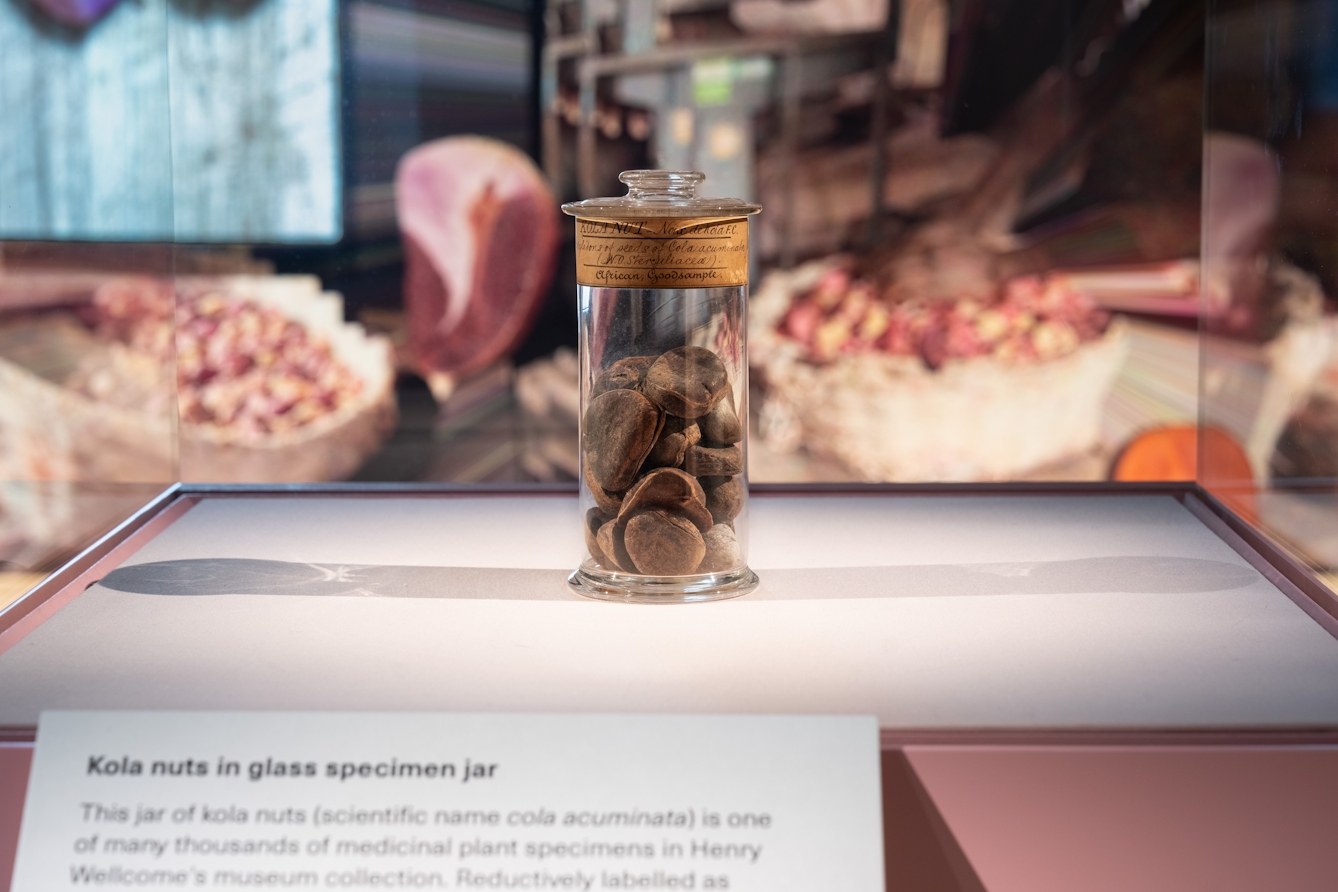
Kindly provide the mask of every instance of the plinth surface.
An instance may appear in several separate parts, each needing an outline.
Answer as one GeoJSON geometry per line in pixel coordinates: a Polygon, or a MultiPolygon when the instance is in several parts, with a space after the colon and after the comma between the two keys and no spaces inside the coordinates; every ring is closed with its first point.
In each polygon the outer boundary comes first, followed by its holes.
{"type": "Polygon", "coordinates": [[[762,579],[757,591],[733,601],[672,606],[609,604],[578,598],[565,582],[581,550],[576,499],[563,496],[395,497],[207,497],[101,580],[0,656],[0,725],[34,725],[42,708],[119,708],[821,713],[875,714],[884,728],[1250,728],[1338,725],[1338,641],[1172,496],[885,496],[756,497],[752,503],[750,563],[762,579]]]}

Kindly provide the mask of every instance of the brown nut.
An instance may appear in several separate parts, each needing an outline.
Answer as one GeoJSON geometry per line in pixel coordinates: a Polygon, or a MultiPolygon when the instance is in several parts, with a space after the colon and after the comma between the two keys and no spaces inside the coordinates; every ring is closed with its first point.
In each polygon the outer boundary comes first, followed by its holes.
{"type": "Polygon", "coordinates": [[[687,450],[702,439],[697,423],[674,416],[666,416],[664,429],[651,450],[642,469],[681,467],[687,450]]]}
{"type": "Polygon", "coordinates": [[[695,476],[734,476],[743,473],[743,458],[741,449],[737,446],[711,448],[698,445],[688,448],[684,463],[684,470],[695,476]]]}
{"type": "Polygon", "coordinates": [[[619,389],[609,391],[594,398],[586,411],[582,426],[585,460],[596,483],[608,494],[624,490],[632,483],[639,468],[654,444],[664,423],[664,414],[648,399],[635,390],[619,389]]]}
{"type": "Polygon", "coordinates": [[[642,384],[642,391],[670,414],[691,420],[708,413],[725,394],[729,387],[728,375],[724,365],[715,353],[705,348],[685,345],[666,352],[651,365],[642,384]]]}
{"type": "Polygon", "coordinates": [[[626,572],[635,572],[635,568],[625,549],[624,532],[621,524],[615,520],[611,520],[601,525],[595,538],[606,560],[601,562],[606,568],[626,572]]]}
{"type": "Polygon", "coordinates": [[[594,499],[599,510],[606,516],[612,516],[617,514],[621,508],[622,496],[618,493],[609,493],[602,488],[594,477],[591,464],[587,459],[583,469],[586,486],[594,499]]]}
{"type": "Polygon", "coordinates": [[[621,389],[639,389],[648,369],[658,356],[637,356],[618,360],[598,375],[591,387],[590,396],[592,398],[610,390],[621,389]]]}
{"type": "Polygon", "coordinates": [[[714,522],[708,507],[707,497],[696,479],[681,470],[670,468],[662,468],[652,471],[635,484],[626,494],[618,520],[625,523],[634,515],[644,510],[659,509],[688,518],[701,532],[708,531],[714,522]]]}
{"type": "Polygon", "coordinates": [[[698,572],[703,573],[721,572],[733,569],[742,565],[741,551],[734,530],[726,524],[717,524],[704,535],[705,554],[701,563],[698,567],[698,572]]]}
{"type": "Polygon", "coordinates": [[[706,475],[697,478],[702,487],[708,490],[717,487],[734,479],[732,476],[716,476],[706,475]]]}
{"type": "Polygon", "coordinates": [[[597,537],[598,529],[607,522],[608,518],[603,515],[598,508],[592,508],[586,513],[584,532],[585,544],[590,555],[596,563],[607,566],[608,562],[598,541],[597,537]]]}
{"type": "Polygon", "coordinates": [[[714,445],[727,445],[739,442],[743,436],[743,430],[735,407],[732,389],[727,388],[725,395],[708,413],[700,417],[698,423],[702,439],[714,445]]]}
{"type": "Polygon", "coordinates": [[[745,496],[745,489],[740,477],[731,477],[727,482],[706,491],[706,504],[714,521],[718,523],[727,523],[734,520],[741,511],[745,496]]]}
{"type": "Polygon", "coordinates": [[[678,576],[692,573],[700,564],[705,554],[705,545],[702,535],[694,524],[685,518],[656,509],[634,515],[627,521],[624,534],[625,549],[637,571],[653,576],[678,576]]]}

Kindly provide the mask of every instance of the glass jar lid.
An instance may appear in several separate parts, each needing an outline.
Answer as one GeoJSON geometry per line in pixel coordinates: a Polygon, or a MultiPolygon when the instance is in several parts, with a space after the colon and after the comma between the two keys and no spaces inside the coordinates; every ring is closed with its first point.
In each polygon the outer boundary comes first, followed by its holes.
{"type": "Polygon", "coordinates": [[[610,219],[643,219],[655,217],[740,217],[759,213],[761,205],[732,198],[709,198],[696,196],[696,188],[706,177],[698,171],[631,170],[620,173],[619,179],[629,187],[626,196],[594,198],[563,204],[561,209],[570,216],[610,219]]]}

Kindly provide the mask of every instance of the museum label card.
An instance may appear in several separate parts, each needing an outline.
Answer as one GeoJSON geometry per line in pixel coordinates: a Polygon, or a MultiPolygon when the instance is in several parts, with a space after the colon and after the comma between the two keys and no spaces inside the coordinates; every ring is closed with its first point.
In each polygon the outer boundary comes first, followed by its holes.
{"type": "Polygon", "coordinates": [[[94,888],[217,889],[256,888],[623,890],[839,890],[865,892],[884,890],[877,725],[872,717],[588,715],[495,715],[354,713],[100,712],[45,712],[41,718],[22,827],[12,892],[94,888]]]}

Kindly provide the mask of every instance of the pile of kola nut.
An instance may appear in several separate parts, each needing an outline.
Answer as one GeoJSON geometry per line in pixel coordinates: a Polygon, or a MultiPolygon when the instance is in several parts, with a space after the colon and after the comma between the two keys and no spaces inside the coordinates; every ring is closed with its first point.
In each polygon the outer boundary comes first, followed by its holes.
{"type": "Polygon", "coordinates": [[[597,504],[586,515],[586,544],[594,561],[607,570],[662,576],[720,572],[742,566],[740,550],[732,523],[744,504],[742,429],[727,368],[715,353],[703,347],[683,346],[656,356],[629,357],[610,364],[594,381],[582,425],[586,484],[597,504]]]}

